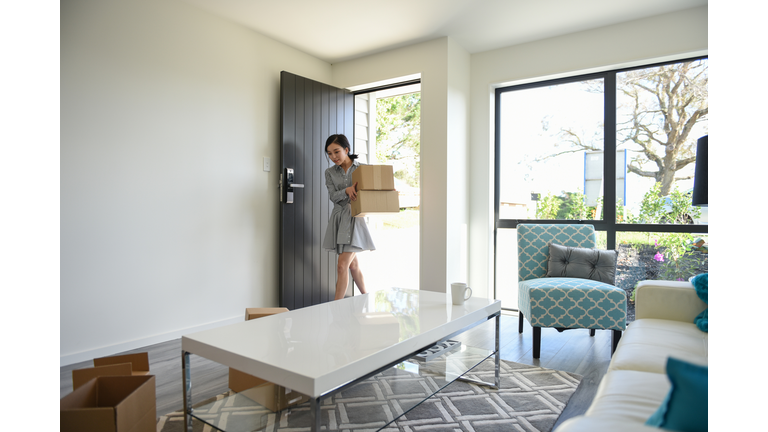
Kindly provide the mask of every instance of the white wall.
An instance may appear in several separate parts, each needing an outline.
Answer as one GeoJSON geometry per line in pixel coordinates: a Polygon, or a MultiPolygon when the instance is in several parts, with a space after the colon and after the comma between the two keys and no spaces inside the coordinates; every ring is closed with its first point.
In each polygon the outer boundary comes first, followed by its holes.
{"type": "MultiPolygon", "coordinates": [[[[447,123],[446,178],[448,200],[446,208],[447,229],[446,236],[447,251],[446,255],[447,283],[460,282],[468,283],[468,243],[469,209],[468,205],[469,183],[469,164],[472,147],[470,139],[469,114],[470,110],[470,54],[452,40],[448,38],[447,91],[447,123]]],[[[483,297],[481,289],[476,295],[483,297]]]]}
{"type": "Polygon", "coordinates": [[[332,66],[249,30],[176,1],[135,1],[69,0],[61,4],[61,218],[60,359],[62,365],[164,341],[207,326],[241,320],[244,308],[278,306],[278,216],[277,184],[279,173],[279,71],[286,70],[323,82],[330,82],[332,66]],[[262,171],[262,157],[271,157],[272,172],[262,171]]]}
{"type": "Polygon", "coordinates": [[[333,65],[333,85],[345,88],[354,87],[420,73],[421,79],[421,185],[420,289],[445,293],[450,282],[466,280],[467,270],[466,254],[468,214],[466,205],[469,85],[469,54],[448,37],[430,41],[333,65]]]}
{"type": "MultiPolygon", "coordinates": [[[[494,141],[493,126],[494,113],[493,102],[495,88],[512,84],[536,81],[565,76],[706,54],[708,49],[708,7],[703,7],[649,18],[472,55],[471,60],[471,140],[469,214],[470,226],[470,284],[477,293],[483,286],[491,290],[486,296],[492,297],[494,267],[493,258],[494,141]]],[[[506,281],[497,281],[498,290],[506,281]]]]}

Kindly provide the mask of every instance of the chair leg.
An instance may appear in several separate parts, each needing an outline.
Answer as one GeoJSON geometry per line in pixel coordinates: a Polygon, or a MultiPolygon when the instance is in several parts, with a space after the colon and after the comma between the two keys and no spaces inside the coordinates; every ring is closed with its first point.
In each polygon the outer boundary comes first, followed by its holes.
{"type": "Polygon", "coordinates": [[[519,333],[523,334],[524,317],[522,312],[520,310],[519,312],[519,333]]]}
{"type": "Polygon", "coordinates": [[[612,330],[611,356],[612,356],[616,349],[620,339],[621,339],[622,335],[622,331],[616,330],[612,330]]]}
{"type": "Polygon", "coordinates": [[[541,327],[533,327],[533,358],[538,359],[540,358],[541,336],[541,327]]]}
{"type": "Polygon", "coordinates": [[[594,337],[596,333],[596,330],[595,329],[591,329],[589,330],[590,334],[590,337],[594,337]]]}

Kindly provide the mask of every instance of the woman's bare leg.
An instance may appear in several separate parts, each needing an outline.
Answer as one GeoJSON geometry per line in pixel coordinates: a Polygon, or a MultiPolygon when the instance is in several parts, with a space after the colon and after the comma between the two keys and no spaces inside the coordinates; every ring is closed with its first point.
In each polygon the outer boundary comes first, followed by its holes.
{"type": "Polygon", "coordinates": [[[349,267],[351,272],[352,277],[354,282],[357,286],[362,294],[366,294],[367,292],[365,288],[364,278],[361,270],[356,255],[351,262],[349,267]]]}
{"type": "Polygon", "coordinates": [[[356,259],[354,252],[345,252],[338,255],[337,278],[335,297],[335,300],[343,299],[345,295],[349,280],[349,271],[351,263],[356,259]]]}

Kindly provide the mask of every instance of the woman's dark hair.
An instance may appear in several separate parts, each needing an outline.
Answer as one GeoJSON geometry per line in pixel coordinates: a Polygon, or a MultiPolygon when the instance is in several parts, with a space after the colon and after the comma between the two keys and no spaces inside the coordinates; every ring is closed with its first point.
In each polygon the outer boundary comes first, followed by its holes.
{"type": "MultiPolygon", "coordinates": [[[[329,146],[334,143],[340,145],[343,149],[347,149],[351,152],[350,144],[346,136],[342,134],[335,134],[330,136],[326,141],[325,149],[326,153],[329,146]]],[[[358,155],[350,153],[348,155],[350,159],[354,160],[358,158],[358,155]]]]}

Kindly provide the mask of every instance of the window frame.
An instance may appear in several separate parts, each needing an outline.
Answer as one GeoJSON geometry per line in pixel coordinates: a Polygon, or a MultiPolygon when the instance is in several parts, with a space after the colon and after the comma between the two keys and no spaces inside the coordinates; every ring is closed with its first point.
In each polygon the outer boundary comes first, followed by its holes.
{"type": "MultiPolygon", "coordinates": [[[[604,231],[606,235],[607,249],[616,249],[616,232],[699,233],[708,235],[708,224],[633,224],[616,222],[616,105],[617,97],[616,80],[617,74],[633,70],[649,68],[672,64],[708,59],[708,55],[695,57],[641,65],[624,68],[515,85],[495,88],[494,105],[494,224],[493,236],[494,262],[496,262],[497,248],[497,235],[499,229],[516,229],[518,224],[529,223],[555,224],[559,223],[580,224],[592,224],[596,231],[604,231]],[[604,142],[603,155],[604,203],[602,220],[520,219],[500,219],[501,127],[501,95],[508,92],[590,80],[602,79],[604,83],[604,142]]],[[[494,271],[494,299],[496,296],[496,271],[494,271]]]]}

